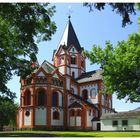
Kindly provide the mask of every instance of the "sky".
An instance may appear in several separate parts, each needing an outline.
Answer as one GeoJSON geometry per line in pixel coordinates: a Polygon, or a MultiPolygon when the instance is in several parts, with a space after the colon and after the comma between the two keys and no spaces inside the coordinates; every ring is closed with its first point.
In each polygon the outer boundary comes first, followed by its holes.
{"type": "MultiPolygon", "coordinates": [[[[102,11],[94,10],[93,12],[89,12],[89,10],[87,7],[83,7],[83,3],[51,3],[51,5],[55,5],[56,7],[56,12],[52,18],[53,21],[55,21],[57,27],[57,31],[56,32],[52,37],[51,41],[45,42],[40,42],[38,45],[39,50],[37,56],[39,64],[43,63],[44,59],[50,62],[52,62],[52,58],[53,50],[57,48],[63,34],[66,25],[68,21],[69,10],[70,8],[71,21],[79,41],[81,45],[85,50],[89,50],[90,51],[94,43],[95,44],[99,45],[104,48],[106,40],[110,40],[114,47],[117,43],[117,41],[123,40],[127,39],[129,34],[133,33],[138,31],[138,27],[137,20],[139,14],[135,15],[131,15],[131,20],[134,22],[130,25],[127,25],[124,29],[122,26],[122,19],[119,15],[114,12],[112,12],[112,9],[108,6],[102,11]]],[[[116,111],[125,111],[132,110],[138,107],[140,107],[140,103],[135,103],[125,102],[125,99],[121,100],[118,100],[115,94],[113,94],[113,109],[114,107],[116,111]]],[[[16,102],[18,102],[19,104],[20,98],[20,88],[19,77],[15,76],[14,75],[13,79],[8,82],[7,86],[13,91],[17,93],[17,97],[16,102]]],[[[89,61],[87,59],[86,62],[86,71],[91,71],[97,69],[99,69],[99,66],[95,64],[96,65],[91,65],[89,61]]]]}

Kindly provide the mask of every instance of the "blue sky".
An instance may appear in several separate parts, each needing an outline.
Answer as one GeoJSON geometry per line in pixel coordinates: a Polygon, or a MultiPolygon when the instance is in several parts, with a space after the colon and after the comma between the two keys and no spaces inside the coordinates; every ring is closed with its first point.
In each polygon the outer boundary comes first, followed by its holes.
{"type": "MultiPolygon", "coordinates": [[[[131,18],[134,24],[130,25],[129,25],[124,28],[122,28],[121,23],[122,19],[121,18],[118,14],[114,13],[110,7],[106,7],[105,10],[101,11],[94,10],[94,12],[89,13],[89,9],[85,7],[84,8],[82,3],[51,3],[51,4],[56,6],[56,12],[53,17],[52,19],[56,22],[57,29],[56,34],[52,36],[52,40],[47,42],[42,42],[38,44],[39,51],[37,57],[40,65],[44,60],[51,62],[53,50],[57,48],[60,40],[61,38],[68,20],[69,6],[71,7],[71,21],[72,23],[80,43],[82,47],[86,50],[91,50],[93,44],[95,44],[99,45],[103,47],[105,46],[105,42],[106,40],[110,40],[114,47],[118,40],[125,40],[127,39],[129,34],[136,32],[137,32],[138,28],[137,20],[138,16],[139,15],[132,15],[131,18]]],[[[113,95],[113,108],[114,108],[118,111],[125,111],[134,109],[140,106],[140,103],[125,103],[125,99],[121,100],[116,99],[116,95],[113,95]]],[[[20,88],[19,77],[15,76],[10,82],[9,80],[8,86],[11,90],[17,93],[17,97],[16,102],[20,103],[19,102],[20,92],[20,88]]],[[[89,71],[100,68],[96,65],[90,65],[90,63],[87,59],[87,69],[85,70],[89,71]]]]}

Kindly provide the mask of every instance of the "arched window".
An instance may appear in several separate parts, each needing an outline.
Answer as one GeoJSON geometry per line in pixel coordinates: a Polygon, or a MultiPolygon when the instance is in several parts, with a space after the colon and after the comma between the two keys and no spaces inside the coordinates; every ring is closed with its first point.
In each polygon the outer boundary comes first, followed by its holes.
{"type": "Polygon", "coordinates": [[[72,72],[72,77],[75,78],[75,72],[72,72]]]}
{"type": "Polygon", "coordinates": [[[40,106],[44,106],[45,104],[45,94],[44,90],[42,90],[38,92],[37,105],[40,106]]]}
{"type": "Polygon", "coordinates": [[[53,114],[53,119],[55,120],[59,120],[60,118],[59,112],[58,111],[54,111],[53,114]]]}
{"type": "Polygon", "coordinates": [[[57,92],[53,92],[52,97],[52,106],[58,106],[59,104],[58,96],[59,98],[59,96],[57,92]]]}
{"type": "Polygon", "coordinates": [[[25,92],[24,101],[24,105],[30,105],[31,103],[31,94],[29,90],[25,92]]]}
{"type": "Polygon", "coordinates": [[[85,88],[85,90],[83,90],[82,94],[82,98],[86,100],[88,99],[88,92],[85,88]]]}
{"type": "Polygon", "coordinates": [[[77,115],[76,113],[77,116],[81,116],[81,110],[79,108],[77,111],[77,115]]]}
{"type": "Polygon", "coordinates": [[[91,97],[92,98],[96,98],[97,92],[96,94],[96,89],[94,88],[92,88],[90,93],[91,97]]]}
{"type": "Polygon", "coordinates": [[[73,47],[72,50],[73,54],[75,50],[73,47]]]}
{"type": "Polygon", "coordinates": [[[76,64],[76,58],[77,57],[73,56],[71,58],[71,64],[76,64]]]}
{"type": "Polygon", "coordinates": [[[70,111],[70,116],[75,116],[75,110],[73,109],[71,110],[70,111]]]}

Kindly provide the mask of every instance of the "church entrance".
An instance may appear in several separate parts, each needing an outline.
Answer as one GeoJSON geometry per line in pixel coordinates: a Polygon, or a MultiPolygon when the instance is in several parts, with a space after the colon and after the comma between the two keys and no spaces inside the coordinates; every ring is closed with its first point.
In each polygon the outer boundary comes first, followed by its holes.
{"type": "Polygon", "coordinates": [[[100,123],[97,123],[97,131],[100,131],[101,127],[100,123]]]}
{"type": "Polygon", "coordinates": [[[75,110],[73,109],[70,111],[69,122],[70,127],[81,127],[81,110],[79,109],[75,110]]]}

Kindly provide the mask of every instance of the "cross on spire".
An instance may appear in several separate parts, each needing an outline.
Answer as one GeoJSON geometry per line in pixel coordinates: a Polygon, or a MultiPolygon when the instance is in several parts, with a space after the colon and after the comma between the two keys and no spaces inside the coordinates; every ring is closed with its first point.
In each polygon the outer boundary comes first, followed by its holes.
{"type": "Polygon", "coordinates": [[[68,10],[69,8],[68,15],[69,20],[70,20],[72,12],[71,7],[71,5],[69,5],[68,10]]]}

